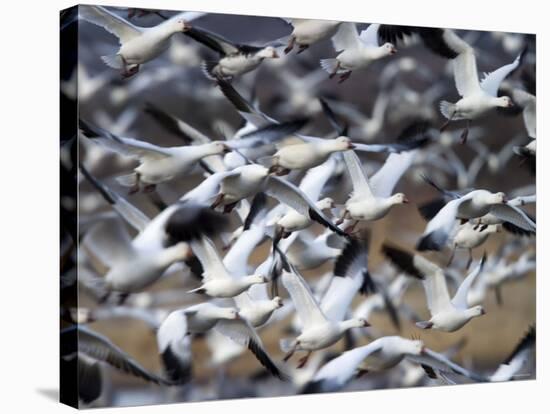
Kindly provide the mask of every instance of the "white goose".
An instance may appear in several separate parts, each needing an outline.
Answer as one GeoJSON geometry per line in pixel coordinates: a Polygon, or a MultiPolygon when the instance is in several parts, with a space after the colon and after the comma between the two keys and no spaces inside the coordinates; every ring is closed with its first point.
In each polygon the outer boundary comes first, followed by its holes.
{"type": "Polygon", "coordinates": [[[378,39],[378,34],[379,24],[372,24],[365,30],[358,34],[355,23],[344,22],[340,25],[338,30],[332,38],[332,41],[335,51],[339,52],[336,58],[328,59],[322,59],[320,62],[323,69],[329,73],[329,77],[333,78],[336,74],[340,74],[339,84],[344,81],[351,75],[353,70],[357,70],[365,67],[375,60],[396,53],[396,49],[393,44],[387,43],[380,45],[378,39]]]}
{"type": "MultiPolygon", "coordinates": [[[[315,206],[321,211],[330,209],[335,206],[332,198],[328,197],[319,200],[325,185],[332,175],[336,166],[336,161],[331,156],[322,164],[309,170],[300,183],[299,188],[313,201],[315,201],[315,206]]],[[[287,209],[283,216],[278,218],[276,224],[278,233],[281,233],[283,238],[287,237],[292,232],[302,230],[310,226],[314,222],[311,218],[303,215],[292,209],[287,209]]]]}
{"type": "Polygon", "coordinates": [[[447,266],[450,266],[452,262],[457,249],[467,249],[469,253],[469,258],[465,268],[469,268],[472,261],[472,250],[480,246],[486,242],[490,235],[501,231],[499,224],[493,224],[485,226],[482,229],[479,225],[468,222],[460,226],[457,231],[452,240],[452,253],[447,266]]]}
{"type": "Polygon", "coordinates": [[[466,120],[467,124],[461,136],[462,142],[466,142],[468,135],[471,120],[478,118],[492,109],[500,107],[509,107],[513,105],[511,98],[507,96],[498,97],[498,90],[501,83],[506,77],[520,65],[524,51],[511,63],[503,66],[485,75],[483,79],[479,82],[475,53],[472,47],[463,40],[453,31],[445,28],[441,33],[441,40],[453,51],[457,54],[453,61],[454,77],[457,90],[462,98],[454,104],[443,100],[440,104],[440,111],[447,120],[440,130],[444,130],[453,120],[466,120]]]}
{"type": "Polygon", "coordinates": [[[452,300],[449,295],[444,272],[439,266],[419,255],[412,255],[404,251],[388,246],[384,246],[383,251],[390,260],[403,271],[417,278],[421,278],[426,295],[427,302],[431,315],[430,320],[417,322],[417,326],[423,329],[433,329],[448,332],[453,332],[461,328],[473,318],[485,314],[484,308],[480,305],[469,308],[467,299],[468,293],[477,276],[482,272],[485,258],[483,257],[478,265],[463,281],[452,300]]]}
{"type": "Polygon", "coordinates": [[[304,393],[327,392],[332,392],[340,390],[353,378],[357,371],[364,372],[371,369],[380,370],[385,370],[395,366],[405,359],[415,363],[423,365],[439,371],[451,372],[479,381],[485,380],[483,377],[468,371],[451,361],[446,357],[425,347],[423,342],[419,340],[411,340],[396,336],[386,336],[375,340],[367,345],[355,348],[340,355],[323,366],[317,373],[312,380],[304,389],[304,393]],[[363,365],[367,365],[368,369],[358,369],[363,365]]]}
{"type": "Polygon", "coordinates": [[[285,55],[291,52],[296,45],[298,49],[297,54],[300,54],[313,44],[319,41],[334,35],[342,22],[327,20],[299,19],[283,19],[293,27],[292,33],[290,35],[287,47],[284,49],[285,55]]]}
{"type": "Polygon", "coordinates": [[[103,28],[117,37],[120,43],[120,49],[115,55],[101,56],[106,65],[120,70],[124,77],[132,76],[139,71],[140,65],[154,59],[167,49],[170,45],[169,41],[172,35],[189,30],[190,26],[188,21],[201,16],[201,14],[194,14],[181,13],[151,28],[138,27],[101,6],[85,6],[79,7],[80,17],[87,21],[103,28]]]}
{"type": "Polygon", "coordinates": [[[128,156],[138,160],[140,164],[131,174],[118,177],[117,181],[124,186],[130,187],[130,194],[138,192],[143,184],[143,191],[151,191],[155,185],[183,177],[191,171],[195,164],[205,157],[226,153],[232,150],[225,143],[218,141],[210,142],[198,145],[174,147],[162,147],[146,142],[130,138],[120,137],[102,129],[90,125],[80,120],[80,127],[83,133],[101,145],[124,156],[128,156]]]}
{"type": "Polygon", "coordinates": [[[382,168],[369,180],[364,172],[360,161],[357,155],[352,151],[348,151],[344,153],[344,159],[352,181],[353,188],[353,192],[346,202],[345,207],[340,223],[347,219],[358,221],[374,221],[383,218],[391,209],[395,205],[408,203],[408,198],[402,193],[391,194],[399,179],[407,170],[412,163],[415,155],[415,151],[411,151],[398,154],[390,154],[382,168]]]}
{"type": "Polygon", "coordinates": [[[505,194],[501,192],[497,193],[492,193],[486,190],[473,190],[462,196],[455,193],[447,192],[444,193],[455,198],[445,204],[429,222],[422,236],[416,246],[418,251],[431,250],[440,250],[445,246],[450,235],[454,228],[457,219],[461,219],[464,222],[470,219],[480,218],[490,213],[500,220],[509,222],[526,231],[536,231],[536,225],[522,210],[515,206],[508,203],[505,194]]]}
{"type": "Polygon", "coordinates": [[[287,353],[284,358],[284,362],[290,359],[295,352],[301,350],[308,352],[299,362],[298,368],[304,366],[312,352],[332,345],[342,338],[350,329],[370,326],[364,318],[355,318],[344,320],[346,312],[349,307],[354,296],[364,283],[364,279],[369,277],[366,271],[366,261],[360,265],[366,255],[364,248],[362,252],[365,256],[356,254],[357,249],[353,249],[354,256],[351,261],[346,263],[343,276],[333,278],[333,282],[338,283],[331,288],[333,293],[323,298],[324,305],[320,306],[304,279],[290,266],[288,267],[290,271],[284,270],[282,276],[282,282],[289,293],[294,304],[301,323],[301,333],[293,340],[281,340],[281,348],[287,353]]]}
{"type": "MultiPolygon", "coordinates": [[[[90,250],[108,269],[104,279],[107,292],[116,291],[126,294],[142,290],[157,281],[172,264],[187,259],[190,252],[189,247],[183,242],[166,247],[162,244],[163,234],[163,226],[152,226],[153,221],[113,191],[109,189],[97,180],[81,164],[80,169],[92,184],[123,219],[133,226],[140,233],[132,240],[126,229],[119,220],[107,220],[96,225],[86,234],[83,240],[83,247],[90,250]]],[[[198,223],[197,230],[202,224],[198,223]]]]}
{"type": "Polygon", "coordinates": [[[192,250],[200,262],[204,270],[203,275],[203,283],[198,287],[189,292],[192,293],[205,294],[212,297],[225,298],[232,298],[248,290],[252,285],[265,283],[269,280],[263,275],[234,275],[230,274],[221,259],[213,243],[209,238],[203,236],[196,240],[190,240],[189,243],[192,250]]]}
{"type": "Polygon", "coordinates": [[[255,356],[262,365],[273,375],[281,379],[285,379],[285,376],[271,359],[265,350],[262,342],[260,338],[247,320],[243,319],[235,308],[219,307],[213,304],[206,302],[183,309],[176,310],[171,313],[163,324],[171,324],[163,330],[163,342],[172,344],[171,352],[174,352],[174,347],[181,343],[187,334],[205,333],[213,329],[242,346],[247,347],[255,356]],[[176,327],[177,321],[182,319],[182,315],[187,321],[186,332],[183,331],[184,326],[176,327]]]}
{"type": "Polygon", "coordinates": [[[210,62],[206,62],[204,66],[205,73],[210,77],[214,78],[229,79],[254,70],[266,59],[278,58],[279,56],[275,47],[271,45],[265,45],[259,46],[239,44],[230,41],[217,34],[202,29],[192,28],[185,31],[185,34],[219,54],[220,58],[218,61],[210,62]]]}

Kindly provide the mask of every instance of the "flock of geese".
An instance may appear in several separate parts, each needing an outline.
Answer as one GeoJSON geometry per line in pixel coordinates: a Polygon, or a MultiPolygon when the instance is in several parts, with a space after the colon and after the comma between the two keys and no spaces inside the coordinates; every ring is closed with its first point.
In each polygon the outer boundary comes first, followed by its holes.
{"type": "MultiPolygon", "coordinates": [[[[448,29],[370,24],[363,30],[355,23],[301,19],[272,19],[285,36],[244,45],[203,28],[212,15],[195,12],[172,14],[160,11],[78,6],[78,15],[67,17],[65,29],[72,24],[106,37],[107,49],[81,40],[79,61],[72,78],[62,82],[62,92],[81,106],[77,137],[62,148],[62,168],[78,172],[79,192],[77,239],[62,244],[62,288],[79,283],[80,303],[62,305],[62,363],[78,369],[80,402],[105,406],[117,388],[108,384],[109,371],[116,370],[155,385],[162,402],[257,395],[271,396],[380,387],[503,381],[534,376],[532,364],[536,336],[534,320],[527,322],[508,358],[495,367],[453,362],[461,347],[433,350],[425,344],[432,331],[455,332],[486,314],[484,304],[493,291],[500,306],[506,306],[500,287],[535,271],[534,240],[536,224],[529,205],[535,204],[536,110],[532,38],[503,34],[521,40],[516,44],[490,34],[461,33],[448,29]],[[145,323],[155,337],[162,372],[156,374],[92,326],[97,322],[132,319],[145,323]],[[400,219],[420,197],[406,190],[411,187],[436,196],[416,207],[426,222],[423,232],[410,232],[405,224],[398,234],[383,233],[380,243],[374,241],[375,222],[400,219]],[[340,96],[336,92],[364,73],[379,92],[368,97],[374,111],[369,115],[351,103],[358,90],[340,96]],[[518,137],[493,149],[483,142],[484,136],[502,133],[485,119],[496,111],[500,120],[517,120],[518,137]],[[241,387],[228,381],[224,367],[247,351],[255,357],[253,372],[241,387]],[[397,334],[409,322],[417,337],[385,335],[370,317],[376,313],[387,314],[397,334]],[[421,318],[407,302],[406,291],[414,285],[423,286],[428,318],[421,318]],[[210,130],[198,124],[220,105],[242,124],[236,129],[221,116],[210,130]],[[163,109],[161,98],[183,101],[187,95],[195,100],[183,118],[163,109]],[[266,87],[263,73],[271,73],[275,99],[264,113],[255,97],[266,87]],[[158,135],[179,139],[180,145],[166,146],[163,140],[131,128],[135,122],[152,124],[158,135]],[[219,372],[218,391],[205,390],[203,370],[219,372]],[[120,109],[118,121],[93,100],[99,95],[120,109]],[[519,171],[532,179],[530,185],[510,190],[519,171]],[[427,85],[425,95],[406,84],[407,76],[427,85]],[[208,349],[210,362],[198,363],[197,343],[208,349]],[[93,77],[85,60],[109,67],[93,77]],[[386,139],[392,115],[402,131],[386,139]],[[448,67],[441,73],[425,62],[427,57],[448,67]],[[332,44],[333,56],[312,58],[332,44]],[[307,70],[302,76],[292,70],[293,60],[307,70]],[[424,57],[398,57],[409,49],[424,57]],[[478,65],[493,69],[479,78],[478,65]],[[133,23],[141,20],[155,23],[147,28],[133,23]],[[464,162],[467,151],[475,153],[470,164],[464,162]],[[501,43],[505,53],[490,54],[501,43]],[[80,159],[70,151],[78,142],[80,159]],[[491,182],[502,188],[484,189],[491,182]],[[382,257],[374,267],[372,255],[382,257]],[[468,251],[467,262],[459,251],[468,251]]],[[[258,38],[265,36],[260,23],[254,28],[258,38]]],[[[131,329],[120,321],[117,330],[131,329]]]]}

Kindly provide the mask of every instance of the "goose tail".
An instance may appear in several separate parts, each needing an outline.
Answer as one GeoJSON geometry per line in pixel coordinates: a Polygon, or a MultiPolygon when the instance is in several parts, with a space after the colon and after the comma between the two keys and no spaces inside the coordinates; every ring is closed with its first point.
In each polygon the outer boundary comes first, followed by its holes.
{"type": "Polygon", "coordinates": [[[448,119],[451,119],[452,115],[456,110],[456,105],[450,102],[444,100],[440,102],[440,111],[443,116],[448,119]]]}

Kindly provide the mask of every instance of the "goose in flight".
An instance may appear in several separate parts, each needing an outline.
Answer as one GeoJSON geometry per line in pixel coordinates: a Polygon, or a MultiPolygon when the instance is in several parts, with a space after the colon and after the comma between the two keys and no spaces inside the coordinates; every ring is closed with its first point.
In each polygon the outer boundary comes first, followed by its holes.
{"type": "Polygon", "coordinates": [[[401,177],[412,163],[415,153],[414,151],[406,152],[399,154],[390,154],[384,165],[371,179],[367,178],[357,154],[353,151],[345,151],[344,158],[353,186],[353,192],[346,202],[344,211],[340,220],[337,224],[341,224],[346,219],[355,220],[355,223],[346,229],[350,232],[358,221],[373,221],[381,219],[390,211],[393,206],[400,204],[405,204],[409,202],[405,194],[401,193],[392,194],[393,189],[401,177]]]}
{"type": "Polygon", "coordinates": [[[458,120],[466,120],[466,128],[462,131],[461,139],[463,143],[467,140],[471,121],[480,117],[495,108],[508,108],[514,105],[510,96],[498,96],[499,87],[504,79],[520,66],[526,50],[522,51],[514,61],[484,75],[480,82],[478,75],[477,63],[474,49],[451,29],[383,25],[378,32],[381,39],[395,42],[413,34],[418,34],[426,47],[436,54],[452,61],[456,89],[462,98],[455,103],[440,101],[440,111],[447,120],[441,128],[441,132],[452,122],[458,120]]]}
{"type": "Polygon", "coordinates": [[[473,259],[472,256],[472,250],[480,246],[486,242],[490,235],[501,231],[499,224],[494,224],[483,226],[482,229],[479,225],[468,222],[460,225],[456,233],[452,239],[452,253],[447,264],[448,267],[452,264],[456,250],[459,249],[467,249],[469,253],[469,257],[465,267],[469,268],[473,259]]]}
{"type": "Polygon", "coordinates": [[[262,46],[240,44],[234,43],[217,34],[202,29],[192,28],[184,32],[186,35],[214,51],[219,54],[219,60],[215,61],[207,61],[204,65],[205,74],[209,77],[215,79],[231,79],[235,77],[254,70],[266,59],[278,58],[279,56],[275,47],[271,45],[260,45],[262,46]]]}
{"type": "Polygon", "coordinates": [[[322,68],[329,73],[329,79],[339,74],[339,83],[343,82],[351,76],[352,71],[366,67],[373,61],[396,53],[397,51],[394,45],[390,43],[379,44],[378,35],[379,24],[372,24],[366,29],[359,34],[355,23],[345,22],[340,24],[337,32],[332,38],[333,47],[338,54],[336,58],[326,59],[322,59],[320,62],[322,68]]]}
{"type": "Polygon", "coordinates": [[[83,403],[88,404],[94,401],[101,396],[103,388],[103,380],[99,364],[104,363],[124,373],[154,384],[170,386],[185,384],[189,378],[164,378],[148,371],[128,354],[103,335],[80,324],[61,329],[61,374],[68,374],[69,370],[73,372],[78,371],[79,384],[78,391],[79,398],[83,403]]]}
{"type": "Polygon", "coordinates": [[[120,70],[123,77],[130,77],[139,71],[140,65],[154,59],[167,49],[170,44],[170,39],[174,34],[188,31],[190,27],[189,21],[201,15],[181,13],[151,28],[138,27],[101,6],[93,6],[85,5],[79,8],[80,18],[103,28],[118,38],[120,45],[119,51],[112,55],[102,56],[102,60],[109,67],[120,70]]]}
{"type": "MultiPolygon", "coordinates": [[[[502,192],[492,193],[486,190],[471,190],[463,195],[442,189],[425,176],[424,179],[451,200],[447,202],[443,201],[444,206],[440,208],[441,204],[435,207],[440,209],[429,221],[425,230],[416,247],[418,251],[433,250],[440,250],[444,248],[451,233],[455,227],[456,220],[460,219],[464,224],[467,220],[480,218],[489,214],[504,222],[508,222],[525,231],[536,231],[536,225],[532,219],[518,207],[508,202],[506,195],[502,192]]],[[[494,222],[485,224],[498,224],[494,222]]]]}
{"type": "Polygon", "coordinates": [[[297,55],[308,49],[313,44],[334,35],[342,22],[327,20],[301,19],[294,19],[284,19],[287,23],[291,25],[293,29],[290,35],[287,46],[284,50],[285,54],[290,53],[296,45],[298,49],[297,55]]]}
{"type": "MultiPolygon", "coordinates": [[[[241,317],[237,309],[232,307],[220,307],[208,302],[204,302],[184,309],[174,310],[163,323],[165,327],[162,331],[162,343],[170,345],[173,354],[175,347],[180,346],[188,334],[200,334],[205,333],[213,329],[240,345],[249,349],[263,366],[274,376],[280,379],[285,379],[285,375],[270,358],[266,351],[261,339],[247,320],[241,317]],[[178,323],[183,317],[188,321],[186,326],[178,323]]],[[[159,336],[161,333],[162,325],[159,329],[159,336]]]]}
{"type": "Polygon", "coordinates": [[[131,138],[119,137],[105,130],[92,126],[81,120],[79,125],[83,133],[97,143],[121,155],[132,157],[140,162],[131,174],[117,177],[119,184],[130,188],[129,193],[132,194],[138,192],[143,184],[143,191],[151,191],[158,184],[184,177],[202,159],[209,156],[230,152],[232,150],[223,142],[217,141],[209,142],[197,145],[173,147],[162,147],[146,142],[131,138]]]}
{"type": "MultiPolygon", "coordinates": [[[[157,281],[172,264],[187,259],[189,255],[189,248],[184,242],[178,242],[166,247],[160,242],[163,237],[163,232],[150,225],[152,221],[139,210],[130,204],[125,199],[108,188],[91,175],[84,166],[80,164],[80,169],[83,174],[103,197],[118,213],[140,233],[132,240],[127,230],[118,218],[97,223],[84,237],[82,244],[86,249],[90,249],[108,269],[104,279],[107,292],[115,291],[126,294],[142,290],[157,281]],[[155,233],[154,240],[146,240],[155,233]]],[[[196,231],[201,232],[201,223],[197,223],[196,231]]]]}
{"type": "Polygon", "coordinates": [[[231,298],[244,292],[249,289],[252,285],[266,283],[267,281],[266,277],[262,275],[234,275],[229,272],[225,266],[214,244],[211,239],[203,234],[196,233],[194,229],[196,225],[195,219],[184,211],[176,211],[170,218],[166,225],[166,233],[173,239],[187,242],[193,252],[200,262],[203,271],[202,276],[202,284],[188,293],[206,294],[211,297],[224,298],[231,298]]]}
{"type": "Polygon", "coordinates": [[[454,363],[445,356],[425,347],[422,341],[403,338],[399,336],[386,336],[377,339],[367,345],[361,346],[345,352],[322,366],[313,378],[306,386],[302,392],[307,393],[332,392],[340,390],[351,381],[357,372],[362,373],[367,372],[373,369],[378,371],[390,369],[404,360],[408,360],[414,363],[423,365],[439,371],[455,373],[477,381],[487,381],[481,376],[469,371],[454,363]],[[367,369],[360,369],[364,365],[367,369]]]}
{"type": "Polygon", "coordinates": [[[281,340],[281,347],[286,353],[283,361],[288,361],[296,351],[307,351],[307,355],[300,359],[298,367],[303,367],[313,351],[322,349],[332,345],[342,338],[351,329],[370,326],[364,318],[354,318],[343,320],[355,294],[363,288],[363,292],[370,278],[366,266],[366,250],[362,244],[356,241],[348,243],[348,248],[343,251],[341,260],[335,264],[334,277],[332,282],[336,282],[324,296],[321,304],[317,301],[309,287],[303,278],[285,259],[282,277],[282,283],[289,293],[301,323],[301,332],[294,340],[286,339],[281,340]]]}
{"type": "Polygon", "coordinates": [[[465,278],[452,299],[450,298],[443,269],[418,254],[412,255],[399,249],[386,245],[382,248],[384,253],[399,269],[412,276],[421,279],[426,295],[428,307],[431,315],[430,320],[415,323],[419,328],[440,330],[446,332],[453,332],[461,328],[473,318],[485,314],[484,308],[478,305],[470,308],[467,299],[468,293],[475,280],[482,271],[485,260],[485,255],[474,270],[465,278]]]}

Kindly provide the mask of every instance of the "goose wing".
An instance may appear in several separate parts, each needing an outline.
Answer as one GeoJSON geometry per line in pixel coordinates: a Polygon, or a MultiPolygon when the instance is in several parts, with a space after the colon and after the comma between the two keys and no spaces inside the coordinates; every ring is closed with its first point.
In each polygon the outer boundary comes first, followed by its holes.
{"type": "Polygon", "coordinates": [[[426,366],[436,370],[444,376],[445,374],[452,373],[457,374],[470,379],[474,381],[483,382],[487,381],[487,378],[468,370],[453,362],[445,356],[430,349],[425,348],[420,355],[410,355],[406,358],[422,365],[423,367],[426,366]]]}
{"type": "Polygon", "coordinates": [[[381,24],[370,24],[367,29],[360,32],[359,38],[365,45],[375,47],[379,47],[378,34],[379,29],[381,24]]]}
{"type": "Polygon", "coordinates": [[[239,319],[237,320],[221,320],[215,325],[215,329],[225,336],[237,343],[248,348],[254,355],[259,362],[267,369],[270,374],[280,379],[285,379],[286,376],[273,361],[268,354],[259,336],[251,325],[245,319],[239,319]]]}
{"type": "Polygon", "coordinates": [[[357,30],[356,24],[349,22],[343,22],[339,27],[336,33],[332,38],[332,43],[334,48],[337,53],[346,49],[351,49],[360,48],[362,45],[361,39],[359,37],[357,30]]]}
{"type": "Polygon", "coordinates": [[[296,271],[283,271],[282,278],[282,283],[289,293],[296,309],[304,330],[320,325],[325,324],[327,320],[309,287],[303,278],[296,271]]]}
{"type": "Polygon", "coordinates": [[[157,341],[158,347],[167,377],[176,384],[182,384],[188,382],[191,377],[192,358],[191,347],[191,336],[187,335],[188,331],[187,318],[184,311],[178,310],[169,314],[160,326],[157,332],[157,341]]]}
{"type": "Polygon", "coordinates": [[[348,150],[343,153],[344,160],[350,176],[352,182],[353,190],[353,194],[359,196],[372,198],[373,194],[367,176],[362,167],[360,160],[356,153],[352,150],[348,150]]]}
{"type": "Polygon", "coordinates": [[[205,280],[229,278],[230,276],[219,255],[217,250],[212,241],[207,236],[203,236],[196,240],[192,240],[190,243],[191,248],[199,260],[204,270],[203,276],[205,280]]]}
{"type": "Polygon", "coordinates": [[[468,294],[472,285],[475,281],[478,276],[482,273],[485,261],[486,261],[486,256],[484,255],[474,270],[468,274],[468,275],[460,285],[451,302],[454,306],[460,309],[464,309],[464,310],[468,308],[468,294]]]}
{"type": "Polygon", "coordinates": [[[281,178],[273,176],[269,176],[266,183],[265,192],[279,201],[289,206],[304,216],[309,217],[313,220],[330,229],[336,233],[344,237],[348,237],[348,235],[335,225],[317,208],[312,200],[301,190],[293,184],[281,178]]]}
{"type": "Polygon", "coordinates": [[[122,44],[135,38],[142,34],[143,29],[136,26],[119,16],[109,11],[105,8],[101,6],[94,6],[84,5],[79,7],[80,17],[89,22],[102,27],[109,32],[119,38],[119,42],[122,44]]]}
{"type": "Polygon", "coordinates": [[[390,197],[396,185],[399,180],[412,164],[416,154],[416,151],[409,151],[397,154],[395,153],[389,155],[384,164],[370,179],[371,189],[375,196],[380,197],[390,197]]]}
{"type": "Polygon", "coordinates": [[[486,73],[481,81],[481,88],[490,95],[496,97],[501,83],[508,75],[519,67],[525,53],[524,49],[516,58],[512,63],[503,66],[489,73],[486,73]]]}
{"type": "Polygon", "coordinates": [[[536,223],[524,212],[519,208],[513,205],[507,203],[503,204],[494,205],[491,209],[491,213],[503,221],[511,223],[516,226],[526,231],[536,232],[536,223]]]}

